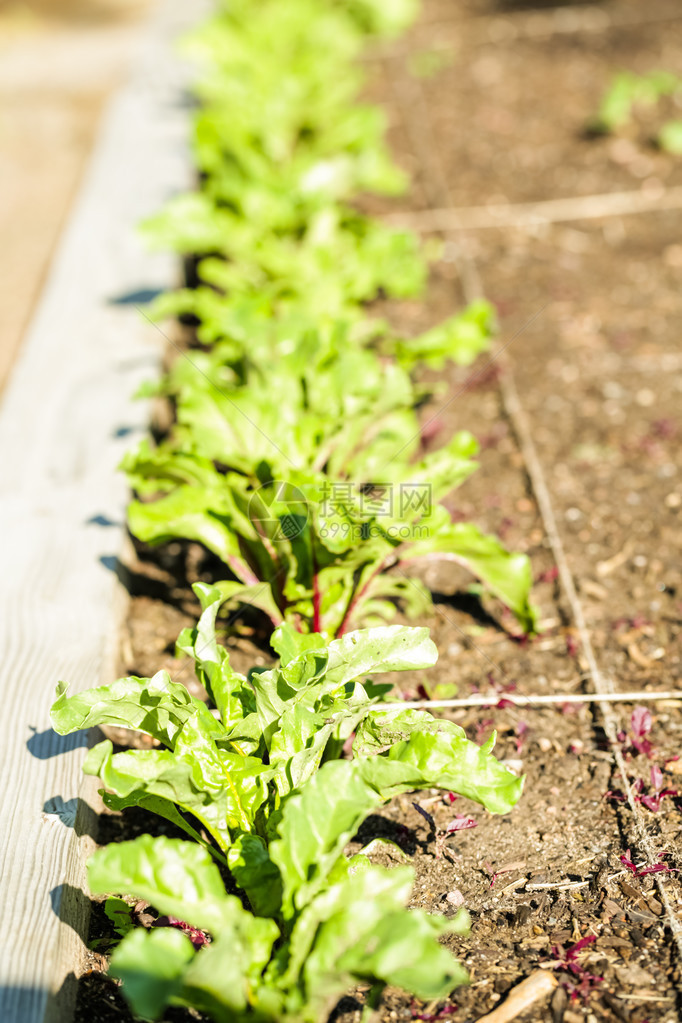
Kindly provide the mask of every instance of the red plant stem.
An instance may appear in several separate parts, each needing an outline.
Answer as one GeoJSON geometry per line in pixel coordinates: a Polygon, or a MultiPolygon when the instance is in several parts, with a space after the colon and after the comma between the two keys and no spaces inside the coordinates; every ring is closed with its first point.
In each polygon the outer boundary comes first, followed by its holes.
{"type": "Polygon", "coordinates": [[[226,555],[225,562],[233,573],[240,581],[246,585],[255,585],[261,582],[245,561],[233,555],[226,555]]]}
{"type": "Polygon", "coordinates": [[[320,607],[321,597],[319,589],[319,585],[317,572],[315,571],[313,578],[313,633],[319,633],[322,631],[321,626],[321,620],[320,607]]]}

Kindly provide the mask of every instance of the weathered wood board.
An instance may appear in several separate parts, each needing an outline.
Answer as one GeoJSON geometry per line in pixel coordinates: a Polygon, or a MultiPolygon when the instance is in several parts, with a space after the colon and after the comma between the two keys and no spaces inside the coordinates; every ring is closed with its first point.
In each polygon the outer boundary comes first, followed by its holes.
{"type": "Polygon", "coordinates": [[[110,674],[118,607],[123,603],[115,569],[124,534],[125,482],[115,468],[145,424],[147,409],[129,398],[140,381],[155,374],[164,339],[141,317],[136,305],[175,280],[175,260],[147,252],[135,231],[137,222],[190,182],[184,85],[188,74],[174,51],[177,35],[203,14],[199,4],[162,0],[141,35],[128,80],[107,112],[92,161],[56,255],[42,297],[0,408],[0,698],[1,702],[0,869],[0,1019],[5,1023],[32,1023],[70,1019],[89,903],[84,894],[84,853],[91,842],[88,805],[96,786],[83,787],[81,767],[87,735],[62,739],[50,731],[48,713],[57,679],[66,679],[74,690],[104,681],[110,674]]]}

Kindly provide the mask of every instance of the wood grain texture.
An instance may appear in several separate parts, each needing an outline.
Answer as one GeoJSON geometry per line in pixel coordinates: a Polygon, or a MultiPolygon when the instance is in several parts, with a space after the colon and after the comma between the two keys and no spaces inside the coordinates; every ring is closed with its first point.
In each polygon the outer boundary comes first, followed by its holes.
{"type": "Polygon", "coordinates": [[[115,564],[123,539],[126,485],[115,466],[145,425],[146,407],[129,399],[140,380],[155,375],[163,339],[135,308],[148,295],[173,283],[176,262],[168,255],[149,255],[136,235],[135,224],[189,182],[186,108],[182,90],[187,73],[175,56],[174,41],[181,30],[202,15],[198,4],[164,0],[141,32],[129,79],[108,110],[87,176],[59,247],[39,306],[0,408],[0,695],[2,711],[0,741],[0,878],[0,1019],[5,1023],[37,1023],[70,1019],[89,906],[83,891],[94,785],[84,786],[80,769],[88,736],[57,737],[50,729],[48,712],[58,678],[66,679],[74,691],[110,678],[117,611],[122,602],[115,564]]]}

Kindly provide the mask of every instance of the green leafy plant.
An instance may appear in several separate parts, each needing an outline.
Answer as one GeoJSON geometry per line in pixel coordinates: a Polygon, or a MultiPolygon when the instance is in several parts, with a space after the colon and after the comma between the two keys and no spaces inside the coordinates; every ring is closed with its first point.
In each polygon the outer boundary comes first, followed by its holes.
{"type": "Polygon", "coordinates": [[[133,487],[142,497],[129,508],[132,533],[148,544],[179,537],[200,542],[220,558],[236,579],[219,583],[226,598],[260,607],[276,626],[284,619],[303,629],[333,634],[392,614],[396,598],[415,615],[429,606],[428,596],[418,581],[385,570],[425,556],[451,558],[473,571],[513,611],[526,630],[534,627],[534,612],[529,603],[530,571],[526,557],[507,553],[499,542],[468,524],[453,524],[440,501],[475,469],[476,442],[463,431],[440,450],[421,457],[414,385],[406,370],[417,362],[438,366],[448,357],[468,365],[487,343],[492,313],[487,303],[480,302],[418,338],[403,342],[383,333],[378,344],[395,352],[398,362],[388,361],[362,338],[353,340],[353,325],[336,324],[325,329],[302,326],[300,318],[264,324],[251,306],[244,313],[250,328],[248,345],[238,328],[204,352],[178,359],[160,389],[174,399],[177,423],[167,438],[155,449],[145,442],[123,461],[133,487]],[[373,504],[370,495],[379,489],[385,498],[373,504]]]}
{"type": "Polygon", "coordinates": [[[159,913],[205,933],[205,941],[194,942],[180,929],[158,928],[128,932],[112,958],[112,972],[123,979],[125,993],[137,1015],[157,1020],[169,1004],[193,1006],[219,1020],[317,1021],[354,982],[370,981],[376,997],[385,984],[396,984],[424,998],[443,997],[467,976],[436,939],[441,934],[466,932],[466,913],[451,920],[405,909],[414,875],[408,866],[389,870],[373,865],[365,853],[347,857],[344,851],[369,813],[398,793],[434,785],[470,797],[497,814],[509,811],[519,797],[523,785],[490,755],[494,737],[481,749],[466,739],[459,726],[416,710],[382,711],[379,701],[385,688],[366,680],[368,674],[432,666],[438,657],[426,630],[394,626],[354,632],[329,643],[283,624],[272,636],[279,666],[242,676],[232,670],[227,652],[214,637],[220,592],[197,585],[204,610],[196,629],[183,632],[177,646],[192,656],[216,714],[163,671],[151,679],[127,678],[68,698],[62,684],[52,711],[53,725],[60,735],[100,723],[141,729],[155,740],[159,748],[114,753],[110,741],[100,743],[89,752],[84,769],[104,781],[104,801],[115,810],[139,804],[185,830],[191,842],[146,836],[102,849],[91,858],[88,878],[93,892],[131,895],[150,902],[159,913]],[[352,760],[338,759],[352,740],[352,760]]]}
{"type": "Polygon", "coordinates": [[[405,190],[406,176],[391,162],[384,145],[385,122],[381,110],[357,103],[364,76],[353,60],[360,52],[368,32],[393,32],[414,14],[414,3],[384,5],[316,3],[311,0],[263,0],[254,18],[252,0],[224,6],[195,33],[187,44],[204,69],[196,90],[202,106],[195,120],[195,156],[202,175],[200,191],[176,198],[146,224],[146,234],[151,243],[203,258],[196,269],[203,285],[231,294],[258,289],[280,302],[301,303],[322,313],[339,312],[382,291],[399,296],[415,295],[424,283],[425,266],[413,235],[384,226],[348,205],[348,201],[365,190],[392,194],[405,190]]]}
{"type": "Polygon", "coordinates": [[[533,629],[528,563],[470,525],[453,525],[440,501],[474,469],[475,442],[463,431],[441,450],[423,457],[415,408],[429,392],[412,378],[417,367],[441,368],[448,360],[466,366],[488,347],[494,328],[494,310],[482,300],[414,339],[397,338],[384,323],[365,317],[361,304],[381,293],[401,297],[420,292],[427,265],[413,234],[392,230],[349,204],[364,189],[394,193],[406,182],[384,147],[384,118],[377,110],[357,103],[364,76],[353,62],[370,33],[391,33],[415,13],[412,1],[392,4],[265,0],[255,19],[252,0],[225,5],[189,42],[205,68],[196,91],[202,104],[195,122],[195,154],[202,177],[196,193],[178,197],[147,224],[147,236],[157,244],[198,257],[195,285],[159,299],[151,314],[193,317],[198,341],[209,349],[178,360],[161,389],[172,398],[178,422],[157,449],[145,444],[124,463],[140,499],[130,507],[130,525],[136,537],[153,544],[180,537],[201,542],[223,561],[234,577],[219,583],[225,598],[261,607],[272,620],[331,635],[390,616],[398,599],[413,614],[429,605],[425,587],[401,573],[400,566],[416,557],[448,557],[467,566],[512,609],[525,629],[533,629]],[[379,484],[397,499],[417,488],[429,491],[428,500],[386,515],[368,513],[366,496],[379,484]]]}
{"type": "Polygon", "coordinates": [[[131,480],[138,489],[168,493],[155,500],[133,502],[129,510],[130,529],[139,539],[155,545],[177,537],[197,541],[218,556],[236,579],[217,583],[226,599],[260,607],[276,626],[286,620],[303,631],[342,634],[352,627],[393,615],[396,600],[401,600],[409,613],[419,613],[430,606],[429,594],[417,580],[386,571],[423,558],[449,559],[463,565],[484,581],[487,588],[509,606],[526,629],[533,629],[536,615],[529,601],[531,567],[525,555],[509,553],[495,537],[483,534],[472,524],[452,522],[448,510],[438,501],[475,469],[476,444],[471,435],[461,433],[443,448],[410,466],[398,461],[385,465],[380,497],[373,505],[360,476],[353,480],[312,470],[290,470],[278,478],[276,460],[261,458],[250,472],[219,471],[210,459],[189,453],[167,453],[165,449],[143,449],[128,464],[131,480]]]}
{"type": "Polygon", "coordinates": [[[661,149],[673,155],[682,155],[682,120],[677,119],[666,122],[661,128],[657,137],[657,142],[661,149]]]}
{"type": "Polygon", "coordinates": [[[616,74],[602,98],[597,115],[591,124],[593,130],[604,133],[615,133],[631,124],[637,106],[655,106],[662,97],[672,95],[680,89],[681,79],[673,73],[663,70],[654,70],[642,75],[627,71],[616,74]]]}
{"type": "MultiPolygon", "coordinates": [[[[420,429],[416,409],[437,387],[418,381],[417,369],[469,364],[491,343],[494,310],[480,301],[415,338],[402,338],[365,307],[374,298],[416,296],[425,283],[429,253],[411,233],[390,228],[360,210],[363,193],[399,194],[407,178],[388,156],[383,113],[358,101],[364,77],[357,59],[369,37],[395,35],[415,15],[413,0],[226,0],[187,44],[202,66],[194,128],[197,190],[175,198],[144,227],[149,242],[190,257],[189,286],[157,300],[150,315],[179,317],[194,328],[195,343],[151,392],[171,401],[174,423],[157,445],[144,442],[124,463],[137,496],[130,509],[130,529],[143,541],[196,540],[223,563],[217,585],[194,584],[202,612],[196,627],[182,631],[176,649],[192,658],[207,703],[162,671],[152,678],[130,677],[71,696],[59,685],[51,719],[60,735],[102,724],[146,732],[152,748],[116,751],[107,739],[88,751],[83,769],[102,780],[104,804],[117,812],[136,806],[166,819],[185,839],[144,836],[97,851],[89,863],[89,888],[102,896],[119,943],[110,963],[136,1016],[158,1020],[169,1006],[188,1006],[221,1023],[318,1023],[349,988],[369,983],[368,1006],[375,1008],[387,983],[426,999],[442,998],[468,977],[439,938],[468,930],[466,911],[451,919],[407,909],[414,874],[408,864],[389,870],[371,863],[374,843],[350,854],[366,816],[399,793],[433,786],[471,798],[495,814],[513,808],[524,785],[492,757],[494,735],[480,748],[455,724],[421,711],[381,707],[389,685],[371,680],[380,673],[432,667],[438,656],[426,630],[384,625],[399,602],[409,614],[427,609],[431,596],[404,568],[419,558],[446,558],[465,566],[511,609],[526,630],[534,627],[529,563],[468,523],[454,523],[443,499],[475,469],[476,441],[464,430],[434,452],[420,429]],[[270,618],[278,664],[239,675],[215,635],[219,611],[240,603],[259,607],[270,618]],[[137,920],[125,899],[149,902],[154,911],[137,920]]],[[[438,680],[429,690],[442,695],[451,683],[438,680]]]]}

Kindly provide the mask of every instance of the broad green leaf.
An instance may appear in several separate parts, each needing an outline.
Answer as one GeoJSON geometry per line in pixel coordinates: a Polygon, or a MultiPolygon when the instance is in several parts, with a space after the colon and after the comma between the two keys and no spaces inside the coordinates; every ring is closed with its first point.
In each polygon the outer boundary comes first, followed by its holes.
{"type": "MultiPolygon", "coordinates": [[[[439,936],[450,933],[469,934],[469,915],[462,911],[450,919],[429,914],[417,909],[383,914],[369,933],[365,933],[338,961],[338,967],[351,972],[354,977],[368,979],[379,978],[387,983],[408,990],[424,1000],[445,998],[453,989],[469,982],[468,973],[437,940],[439,936]]],[[[330,932],[330,949],[335,929],[331,920],[326,926],[330,932]]],[[[305,967],[309,973],[314,969],[314,961],[305,967]]],[[[317,952],[317,942],[312,955],[317,952]]]]}
{"type": "Polygon", "coordinates": [[[246,679],[231,669],[228,651],[217,642],[215,631],[216,618],[223,599],[220,589],[195,582],[193,589],[201,604],[202,613],[196,628],[183,630],[176,644],[178,650],[193,657],[197,674],[219,712],[222,723],[228,728],[244,716],[244,706],[246,679]]]}
{"type": "Polygon", "coordinates": [[[193,764],[193,781],[205,797],[209,794],[213,801],[219,802],[228,827],[248,831],[252,826],[257,810],[266,801],[268,793],[267,785],[273,771],[259,759],[217,748],[214,742],[202,730],[193,728],[190,721],[177,738],[176,752],[193,764]]]}
{"type": "Polygon", "coordinates": [[[279,791],[282,796],[299,787],[317,770],[324,754],[326,745],[336,727],[336,722],[300,703],[297,703],[285,710],[279,721],[279,730],[273,734],[269,752],[269,761],[274,770],[274,779],[279,791]]]}
{"type": "Polygon", "coordinates": [[[277,669],[263,670],[253,670],[250,674],[249,681],[254,691],[256,704],[256,717],[264,743],[268,748],[277,729],[281,717],[287,709],[288,702],[294,694],[294,690],[287,686],[280,673],[277,669]]]}
{"type": "Polygon", "coordinates": [[[164,818],[183,831],[196,842],[204,847],[218,862],[225,863],[225,857],[206,841],[198,831],[189,824],[178,810],[175,804],[169,800],[158,796],[148,795],[141,791],[136,791],[123,798],[115,794],[100,790],[104,804],[113,811],[120,812],[132,806],[138,806],[147,811],[155,814],[164,818]]]}
{"type": "Polygon", "coordinates": [[[309,688],[319,681],[327,672],[329,654],[326,648],[311,648],[302,652],[292,659],[288,661],[286,665],[280,665],[279,673],[284,683],[296,692],[309,688]]]}
{"type": "Polygon", "coordinates": [[[255,915],[263,917],[276,917],[281,904],[282,890],[279,870],[271,860],[264,842],[258,836],[246,833],[238,836],[228,851],[227,861],[230,871],[238,886],[245,891],[255,915]]]}
{"type": "Polygon", "coordinates": [[[306,1000],[313,1003],[319,1015],[321,1000],[334,992],[351,986],[353,979],[351,971],[342,971],[337,964],[349,947],[362,938],[384,914],[404,907],[410,895],[415,874],[411,867],[399,867],[389,871],[372,865],[356,872],[349,871],[345,862],[344,869],[309,903],[298,916],[291,933],[286,977],[292,979],[302,972],[306,986],[306,1000]]]}
{"type": "Polygon", "coordinates": [[[495,327],[495,315],[493,307],[486,300],[477,300],[469,305],[464,311],[440,323],[436,327],[417,337],[398,344],[398,357],[403,365],[414,366],[421,363],[440,370],[449,359],[458,365],[470,365],[480,353],[489,349],[491,337],[495,327]]]}
{"type": "MultiPolygon", "coordinates": [[[[183,978],[183,998],[186,1003],[206,1013],[221,1023],[227,1023],[243,1017],[254,1018],[248,1010],[250,1005],[258,1005],[263,970],[271,956],[273,945],[280,933],[274,921],[255,917],[243,911],[227,921],[211,943],[200,950],[188,966],[183,978]]],[[[275,992],[270,992],[270,1003],[275,992]]]]}
{"type": "Polygon", "coordinates": [[[177,928],[166,927],[147,931],[139,927],[128,934],[113,953],[110,970],[111,976],[123,981],[123,993],[136,1016],[149,1020],[160,1020],[166,1008],[181,992],[185,970],[195,956],[195,951],[189,938],[177,928]]]}
{"type": "Polygon", "coordinates": [[[181,486],[171,493],[157,500],[146,502],[132,502],[128,509],[128,520],[131,532],[142,541],[152,544],[160,544],[179,538],[197,541],[205,546],[223,560],[242,582],[249,585],[259,582],[242,558],[237,533],[231,524],[235,511],[226,487],[219,493],[205,487],[181,486]]]}
{"type": "Polygon", "coordinates": [[[377,787],[385,799],[412,789],[435,787],[448,790],[476,801],[493,813],[508,813],[519,799],[523,788],[523,778],[518,778],[499,763],[490,753],[494,736],[482,747],[456,734],[414,732],[410,738],[391,747],[385,755],[371,757],[358,761],[358,768],[369,782],[377,787]]]}
{"type": "Polygon", "coordinates": [[[508,552],[495,536],[482,534],[474,525],[467,523],[456,523],[444,527],[427,539],[414,543],[405,553],[402,560],[412,560],[424,557],[434,557],[453,560],[467,568],[482,581],[488,589],[511,609],[526,630],[534,631],[537,621],[537,612],[530,602],[532,579],[530,562],[525,554],[508,552]]]}
{"type": "Polygon", "coordinates": [[[601,101],[597,116],[591,127],[599,131],[612,132],[626,126],[631,119],[637,104],[654,105],[660,97],[674,93],[680,86],[681,79],[672,72],[664,71],[652,71],[644,75],[640,75],[627,71],[616,74],[601,101]]]}
{"type": "Polygon", "coordinates": [[[90,751],[84,764],[85,772],[100,777],[104,785],[118,796],[137,801],[140,797],[155,796],[171,802],[197,818],[207,829],[224,851],[230,846],[232,829],[250,830],[256,813],[267,797],[267,782],[270,772],[258,759],[212,749],[197,738],[197,744],[175,753],[161,750],[135,750],[112,754],[112,744],[105,740],[90,751]]]}
{"type": "Polygon", "coordinates": [[[660,148],[667,152],[677,156],[682,155],[682,119],[675,119],[666,122],[660,129],[657,140],[660,148]]]}
{"type": "Polygon", "coordinates": [[[329,644],[329,660],[326,676],[327,683],[340,685],[366,674],[431,667],[437,660],[437,649],[430,639],[428,629],[399,626],[387,626],[373,629],[360,630],[349,633],[329,644]]]}
{"type": "Polygon", "coordinates": [[[281,667],[285,667],[301,654],[308,651],[325,649],[326,645],[323,637],[316,633],[304,634],[296,630],[289,623],[284,623],[273,632],[270,641],[271,646],[279,656],[281,667]]]}
{"type": "Polygon", "coordinates": [[[465,913],[452,920],[403,909],[412,888],[413,872],[408,866],[390,870],[370,865],[361,871],[351,872],[319,894],[300,914],[292,931],[287,976],[294,977],[301,968],[305,979],[306,1004],[312,1020],[320,1017],[326,999],[365,979],[403,985],[423,997],[444,997],[456,986],[467,981],[467,973],[437,941],[438,935],[449,932],[467,933],[469,920],[465,913]]]}
{"type": "Polygon", "coordinates": [[[274,600],[270,579],[265,581],[249,585],[228,580],[217,582],[215,587],[219,589],[226,608],[241,604],[255,607],[264,612],[273,624],[277,626],[282,624],[282,613],[274,600]]]}
{"type": "Polygon", "coordinates": [[[406,862],[409,858],[402,848],[395,842],[389,839],[381,838],[378,837],[373,839],[361,849],[359,854],[369,858],[374,853],[379,853],[384,852],[391,856],[395,857],[401,861],[406,862]]]}
{"type": "Polygon", "coordinates": [[[218,869],[207,851],[194,843],[148,835],[144,835],[132,841],[113,843],[95,852],[88,861],[88,885],[93,894],[124,894],[148,901],[162,914],[176,917],[198,928],[217,933],[230,916],[244,911],[239,900],[234,896],[227,895],[218,869]]]}
{"type": "Polygon", "coordinates": [[[431,787],[446,789],[471,798],[495,813],[507,813],[520,798],[523,783],[490,755],[491,743],[481,749],[461,735],[457,732],[412,733],[410,738],[391,747],[386,754],[349,761],[329,761],[285,802],[277,840],[270,845],[270,856],[280,869],[283,883],[283,902],[285,914],[303,906],[319,891],[343,849],[372,808],[402,792],[431,787]]]}
{"type": "Polygon", "coordinates": [[[189,940],[177,930],[166,928],[151,932],[153,944],[145,931],[135,931],[120,947],[125,949],[113,959],[114,974],[123,978],[127,996],[136,1011],[154,1017],[159,1015],[164,1005],[174,1001],[219,1013],[217,1019],[227,1018],[225,1010],[238,1011],[245,1008],[251,993],[256,989],[279,932],[274,921],[256,918],[244,910],[238,898],[226,894],[220,875],[205,851],[191,844],[168,839],[145,836],[132,842],[115,844],[95,854],[89,863],[89,880],[92,891],[121,890],[148,901],[164,914],[170,915],[211,932],[214,941],[195,955],[189,940]],[[157,939],[155,935],[173,933],[184,939],[157,939]],[[168,949],[168,967],[164,969],[163,958],[157,951],[168,949]],[[183,956],[175,952],[189,947],[190,954],[183,956]]]}
{"type": "Polygon", "coordinates": [[[300,909],[319,891],[343,849],[371,809],[383,801],[382,794],[366,781],[354,765],[346,761],[330,761],[322,766],[299,791],[291,795],[285,803],[279,830],[279,838],[270,844],[270,856],[280,869],[283,886],[283,909],[285,917],[293,915],[295,907],[300,909]]]}
{"type": "Polygon", "coordinates": [[[454,722],[434,717],[430,712],[407,708],[402,711],[382,711],[380,707],[370,711],[357,728],[353,746],[354,755],[365,756],[380,752],[417,734],[445,733],[462,739],[466,738],[464,730],[454,722]]]}
{"type": "Polygon", "coordinates": [[[132,908],[125,900],[115,897],[110,897],[105,900],[104,907],[105,914],[112,924],[116,933],[122,938],[133,929],[134,925],[131,918],[132,908]]]}
{"type": "Polygon", "coordinates": [[[111,725],[143,731],[172,749],[180,731],[188,721],[193,720],[210,735],[217,737],[225,733],[200,700],[195,699],[181,683],[173,683],[167,671],[160,671],[151,679],[134,677],[122,678],[109,685],[91,689],[67,698],[65,683],[58,683],[57,698],[51,707],[51,718],[54,729],[60,734],[67,734],[73,731],[103,725],[111,725]]]}

